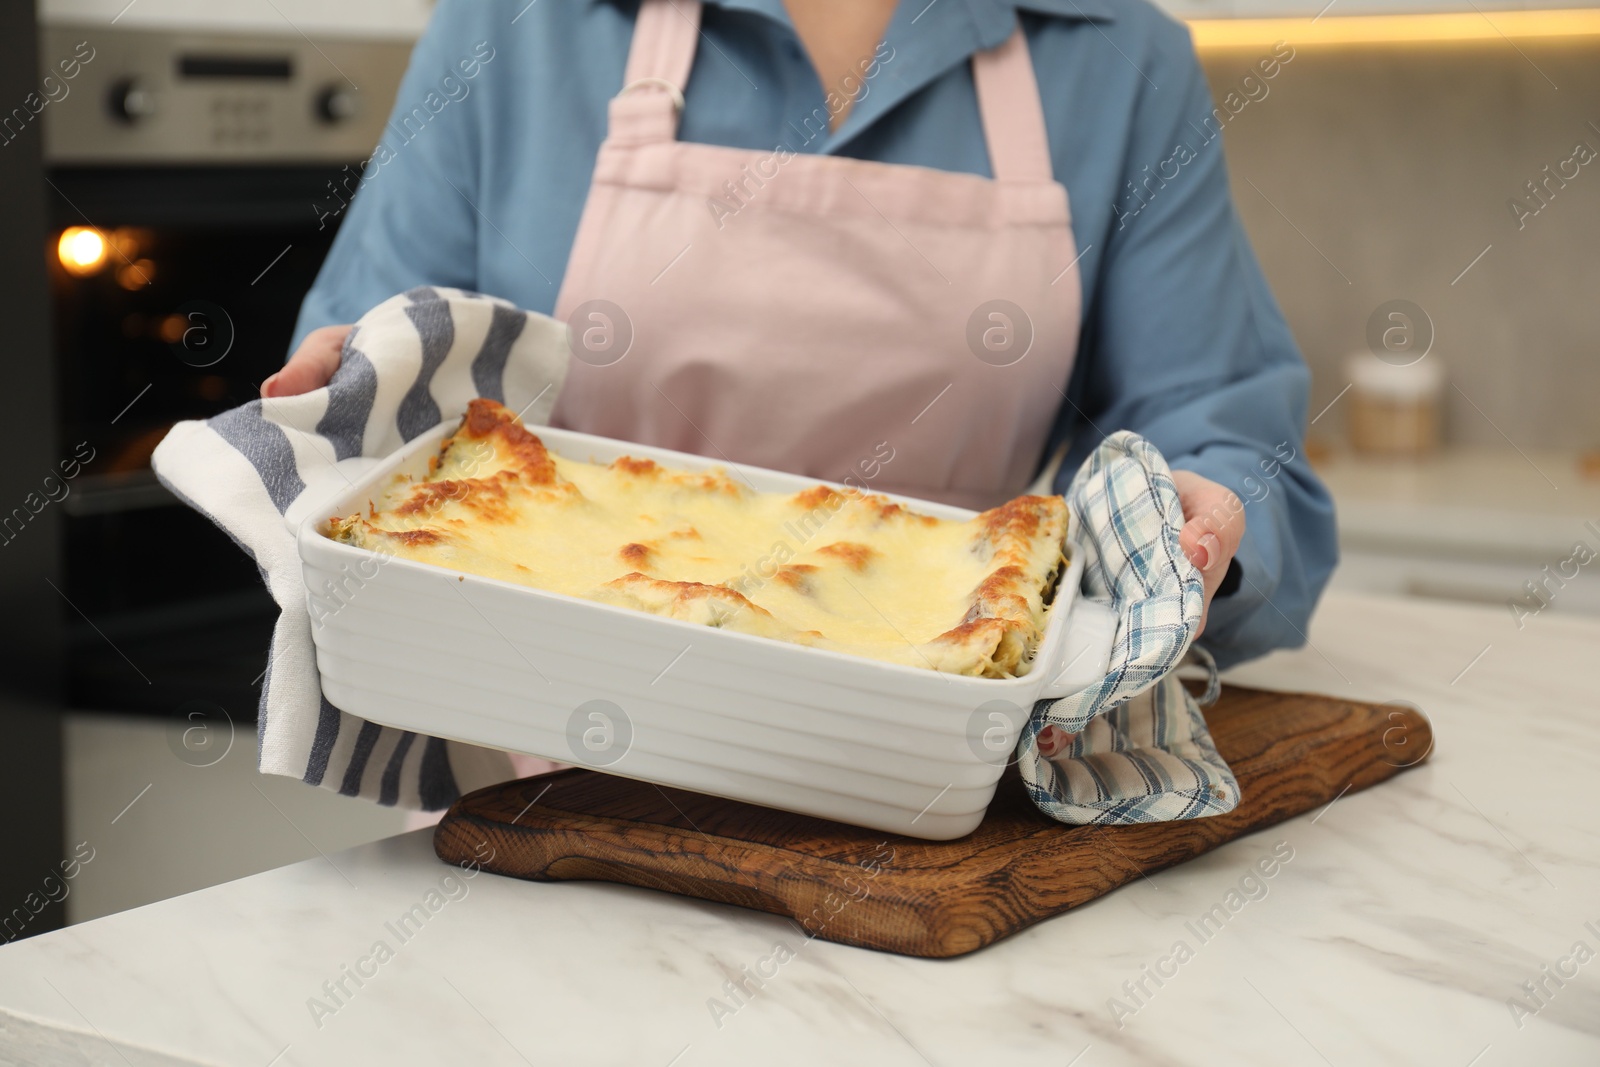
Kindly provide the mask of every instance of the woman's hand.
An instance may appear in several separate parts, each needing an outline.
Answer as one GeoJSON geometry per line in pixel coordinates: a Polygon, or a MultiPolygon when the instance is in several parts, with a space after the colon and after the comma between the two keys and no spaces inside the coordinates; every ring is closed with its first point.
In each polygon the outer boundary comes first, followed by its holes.
{"type": "MultiPolygon", "coordinates": [[[[1172,475],[1179,493],[1185,524],[1180,533],[1180,544],[1189,560],[1201,571],[1204,585],[1204,603],[1198,634],[1204,630],[1212,600],[1227,572],[1229,563],[1239,548],[1245,529],[1244,505],[1238,496],[1220,484],[1186,470],[1173,470],[1172,475]]],[[[1052,758],[1065,750],[1074,737],[1054,725],[1046,725],[1037,736],[1038,749],[1043,758],[1052,758]]]]}
{"type": "Polygon", "coordinates": [[[306,393],[326,385],[340,364],[342,348],[352,329],[352,325],[338,325],[319,328],[308,333],[284,367],[263,382],[260,391],[263,398],[291,396],[306,393]]]}
{"type": "Polygon", "coordinates": [[[1211,602],[1240,546],[1245,530],[1244,504],[1237,495],[1223,486],[1190,471],[1174,470],[1172,475],[1179,494],[1185,523],[1180,536],[1180,544],[1189,560],[1201,571],[1204,584],[1204,599],[1200,627],[1196,635],[1204,631],[1211,602]]]}

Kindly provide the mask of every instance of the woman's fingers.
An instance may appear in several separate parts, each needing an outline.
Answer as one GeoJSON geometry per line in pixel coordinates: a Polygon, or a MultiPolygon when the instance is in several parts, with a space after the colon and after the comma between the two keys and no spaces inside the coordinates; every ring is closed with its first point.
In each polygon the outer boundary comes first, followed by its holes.
{"type": "Polygon", "coordinates": [[[309,333],[282,369],[265,380],[261,387],[261,397],[266,398],[298,395],[320,388],[328,383],[339,365],[343,346],[353,327],[349,324],[318,328],[309,333]]]}
{"type": "MultiPolygon", "coordinates": [[[[1180,536],[1180,544],[1187,557],[1202,573],[1204,592],[1204,608],[1198,633],[1204,630],[1210,604],[1227,571],[1229,562],[1238,551],[1245,529],[1244,505],[1238,496],[1223,486],[1192,472],[1178,470],[1171,472],[1179,494],[1185,521],[1180,536]]],[[[1053,724],[1046,724],[1036,736],[1037,751],[1046,759],[1054,758],[1069,747],[1075,737],[1053,724]]]]}
{"type": "Polygon", "coordinates": [[[1047,724],[1040,731],[1036,739],[1038,751],[1046,759],[1052,758],[1066,749],[1076,735],[1069,734],[1053,724],[1047,724]]]}
{"type": "Polygon", "coordinates": [[[1192,472],[1178,470],[1173,472],[1174,482],[1179,492],[1185,523],[1180,535],[1180,544],[1187,557],[1202,573],[1204,588],[1204,609],[1200,628],[1203,632],[1212,599],[1226,574],[1229,562],[1238,551],[1245,529],[1244,504],[1237,495],[1223,486],[1192,472]]]}
{"type": "Polygon", "coordinates": [[[1192,472],[1180,470],[1172,473],[1178,490],[1185,520],[1180,540],[1186,555],[1205,573],[1224,566],[1237,551],[1245,531],[1245,511],[1243,502],[1235,493],[1221,485],[1192,472]]]}

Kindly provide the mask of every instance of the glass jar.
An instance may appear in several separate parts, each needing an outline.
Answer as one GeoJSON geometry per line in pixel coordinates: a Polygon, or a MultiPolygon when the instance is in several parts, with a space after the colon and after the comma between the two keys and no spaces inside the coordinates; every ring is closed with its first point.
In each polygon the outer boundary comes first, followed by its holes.
{"type": "Polygon", "coordinates": [[[1382,361],[1369,352],[1348,357],[1345,367],[1351,383],[1347,411],[1347,428],[1351,445],[1356,451],[1370,455],[1419,456],[1435,450],[1441,441],[1443,396],[1446,375],[1438,358],[1424,358],[1408,365],[1396,365],[1382,361]]]}

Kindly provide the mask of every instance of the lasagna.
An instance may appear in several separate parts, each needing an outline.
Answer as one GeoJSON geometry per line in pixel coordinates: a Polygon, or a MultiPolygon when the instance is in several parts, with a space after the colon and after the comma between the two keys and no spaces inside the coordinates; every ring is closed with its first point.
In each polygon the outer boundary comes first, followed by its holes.
{"type": "Polygon", "coordinates": [[[363,513],[334,517],[324,529],[335,541],[436,566],[704,625],[927,669],[970,676],[1009,677],[1027,672],[1063,562],[1069,512],[1060,496],[1022,496],[961,522],[920,514],[878,494],[818,485],[793,494],[761,492],[721,469],[685,472],[627,456],[601,464],[554,454],[504,406],[477,398],[421,476],[399,475],[363,513]]]}

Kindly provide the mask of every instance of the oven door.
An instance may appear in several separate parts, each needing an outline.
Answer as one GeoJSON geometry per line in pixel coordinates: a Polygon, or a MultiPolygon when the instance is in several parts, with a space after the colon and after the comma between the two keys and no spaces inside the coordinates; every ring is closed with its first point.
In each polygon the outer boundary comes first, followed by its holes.
{"type": "Polygon", "coordinates": [[[300,302],[329,248],[337,220],[320,220],[310,206],[323,201],[341,166],[107,167],[53,169],[51,278],[58,375],[58,453],[79,467],[59,504],[65,529],[64,590],[68,599],[67,694],[72,706],[170,714],[191,700],[221,705],[236,722],[254,717],[276,612],[256,564],[230,538],[159,485],[150,468],[150,453],[175,421],[212,416],[257,397],[260,382],[283,364],[300,302]]]}

